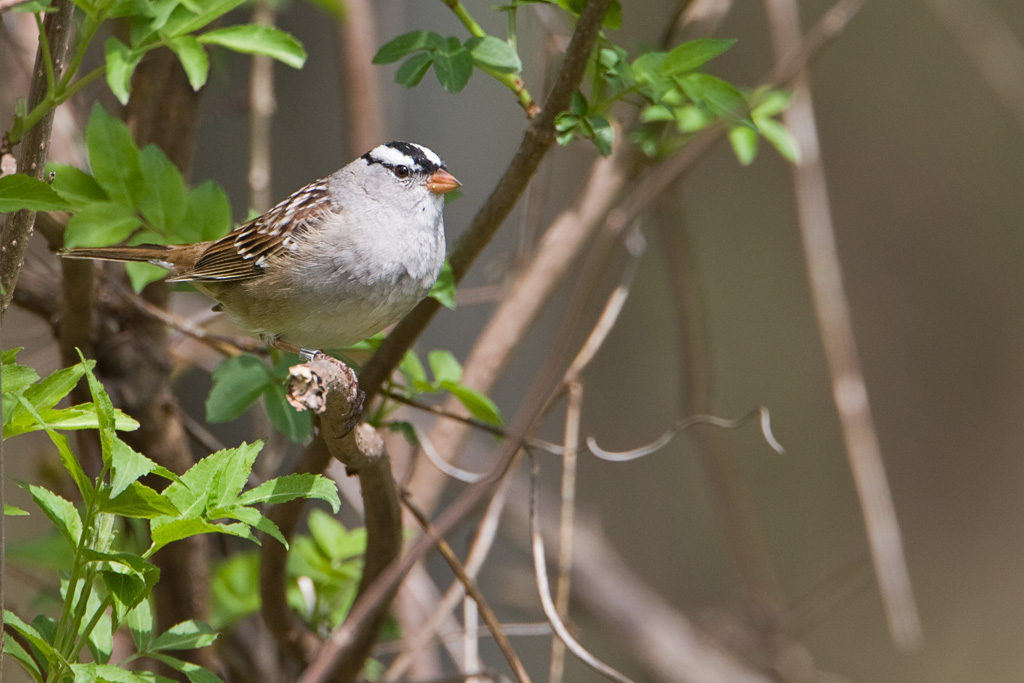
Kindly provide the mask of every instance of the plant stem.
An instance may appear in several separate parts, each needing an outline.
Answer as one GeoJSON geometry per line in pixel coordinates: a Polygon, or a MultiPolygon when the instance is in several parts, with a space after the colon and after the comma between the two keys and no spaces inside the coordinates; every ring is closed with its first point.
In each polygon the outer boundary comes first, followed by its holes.
{"type": "Polygon", "coordinates": [[[483,37],[487,35],[483,29],[473,18],[460,0],[442,0],[463,24],[474,36],[483,37]]]}

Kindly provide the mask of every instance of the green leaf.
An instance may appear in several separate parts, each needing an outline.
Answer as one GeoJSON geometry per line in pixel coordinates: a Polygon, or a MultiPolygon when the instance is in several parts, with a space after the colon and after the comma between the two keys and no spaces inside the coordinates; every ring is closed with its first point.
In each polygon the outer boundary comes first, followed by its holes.
{"type": "Polygon", "coordinates": [[[783,157],[792,163],[799,163],[802,157],[799,144],[789,129],[775,119],[756,117],[755,122],[762,135],[769,141],[783,157]]]}
{"type": "Polygon", "coordinates": [[[91,167],[96,181],[106,192],[113,202],[134,208],[138,197],[145,191],[145,185],[138,159],[138,151],[134,143],[130,132],[125,124],[111,116],[97,103],[93,108],[86,130],[86,139],[91,167]]]}
{"type": "MultiPolygon", "coordinates": [[[[51,408],[68,395],[77,384],[85,373],[85,368],[81,363],[67,368],[60,369],[50,374],[47,378],[25,390],[24,397],[36,410],[51,408]]],[[[95,361],[86,361],[90,368],[95,365],[95,361]]]]}
{"type": "Polygon", "coordinates": [[[126,105],[130,96],[131,78],[144,53],[142,50],[133,50],[116,38],[111,37],[104,43],[104,52],[106,64],[106,81],[111,91],[122,105],[126,105]]]}
{"type": "Polygon", "coordinates": [[[590,124],[592,131],[592,139],[602,156],[607,156],[611,154],[615,136],[615,131],[609,122],[605,117],[598,115],[589,115],[586,120],[590,124]]]}
{"type": "Polygon", "coordinates": [[[446,258],[437,279],[432,287],[429,295],[435,299],[445,307],[452,310],[456,309],[456,286],[452,269],[450,264],[446,258]]]}
{"type": "Polygon", "coordinates": [[[197,39],[190,35],[183,35],[168,40],[168,46],[177,56],[188,77],[190,85],[194,91],[198,91],[207,81],[209,70],[209,60],[205,50],[197,39]]]}
{"type": "Polygon", "coordinates": [[[439,82],[445,90],[451,93],[458,93],[467,85],[473,71],[473,58],[469,50],[464,47],[456,38],[448,38],[445,48],[435,50],[433,54],[434,71],[439,82]]]}
{"type": "Polygon", "coordinates": [[[474,37],[465,42],[465,47],[469,49],[475,64],[500,72],[509,73],[518,73],[522,71],[522,63],[516,51],[506,42],[496,37],[489,36],[474,37]]]}
{"type": "Polygon", "coordinates": [[[282,503],[299,498],[320,499],[330,504],[336,514],[340,509],[340,501],[338,497],[337,486],[333,481],[323,476],[306,473],[296,473],[272,479],[238,496],[238,503],[242,505],[251,505],[259,503],[274,504],[282,503]]]}
{"type": "Polygon", "coordinates": [[[29,492],[35,502],[40,508],[52,521],[57,529],[72,547],[76,547],[82,532],[82,520],[76,508],[71,502],[52,492],[42,487],[23,483],[21,487],[29,492]]]}
{"type": "Polygon", "coordinates": [[[278,541],[287,549],[289,544],[277,525],[260,513],[257,509],[240,505],[236,505],[220,509],[215,513],[219,516],[238,520],[261,532],[268,535],[278,541]]]}
{"type": "Polygon", "coordinates": [[[99,435],[104,463],[109,465],[114,444],[117,439],[115,432],[115,412],[111,401],[103,386],[96,377],[81,351],[78,350],[85,372],[90,392],[93,398],[94,407],[97,418],[99,435]]]}
{"type": "Polygon", "coordinates": [[[57,448],[62,464],[69,473],[84,500],[90,500],[94,492],[94,485],[71,450],[66,436],[51,429],[47,429],[48,436],[57,448]]]}
{"type": "Polygon", "coordinates": [[[267,415],[274,429],[285,435],[292,443],[305,443],[312,431],[312,417],[310,413],[305,411],[299,411],[287,401],[285,389],[280,383],[272,383],[267,385],[266,390],[263,395],[264,403],[267,415]]]}
{"type": "Polygon", "coordinates": [[[164,23],[163,28],[163,34],[168,37],[174,37],[190,33],[205,27],[220,17],[244,3],[246,0],[197,0],[177,4],[164,23]]]}
{"type": "Polygon", "coordinates": [[[151,534],[152,546],[150,554],[172,542],[193,536],[208,533],[214,533],[220,531],[220,526],[198,518],[192,518],[163,520],[159,519],[152,520],[151,526],[151,534]]]}
{"type": "Polygon", "coordinates": [[[133,609],[128,614],[126,620],[137,651],[147,651],[153,637],[154,621],[151,607],[148,600],[143,600],[133,609]]]}
{"type": "Polygon", "coordinates": [[[139,210],[151,225],[161,231],[170,233],[177,229],[183,221],[187,207],[188,192],[182,175],[162,150],[154,145],[149,145],[139,152],[139,160],[142,174],[145,180],[146,191],[139,200],[139,210]]]}
{"type": "Polygon", "coordinates": [[[748,105],[742,94],[733,86],[727,82],[714,76],[698,72],[689,74],[676,80],[689,98],[698,104],[705,106],[713,114],[730,123],[740,123],[748,114],[748,105]]]}
{"type": "Polygon", "coordinates": [[[271,382],[270,371],[263,362],[252,356],[243,355],[225,359],[212,374],[213,385],[206,402],[206,420],[213,423],[231,421],[244,413],[255,400],[267,390],[271,382]]]}
{"type": "Polygon", "coordinates": [[[428,353],[428,362],[436,382],[441,383],[448,382],[457,383],[461,380],[462,372],[462,366],[451,352],[446,350],[433,350],[428,353]]]}
{"type": "Polygon", "coordinates": [[[756,131],[744,126],[735,126],[730,128],[728,134],[729,140],[735,154],[741,165],[746,166],[752,163],[756,156],[758,148],[758,135],[756,131]]]}
{"type": "Polygon", "coordinates": [[[211,592],[213,596],[213,605],[211,623],[215,628],[225,628],[245,617],[255,613],[260,609],[259,572],[259,554],[255,552],[240,552],[232,555],[215,566],[211,586],[211,592]]]}
{"type": "Polygon", "coordinates": [[[499,427],[503,425],[503,419],[497,406],[489,397],[470,387],[460,384],[448,382],[442,382],[442,386],[451,392],[475,418],[492,425],[499,427]]]}
{"type": "Polygon", "coordinates": [[[39,380],[39,375],[32,367],[10,363],[5,363],[0,371],[0,384],[5,394],[12,395],[19,395],[23,393],[36,382],[39,380]]]}
{"type": "Polygon", "coordinates": [[[409,58],[400,66],[395,75],[395,82],[408,88],[412,88],[419,84],[433,63],[433,53],[429,52],[422,52],[414,55],[409,58]]]}
{"type": "Polygon", "coordinates": [[[221,45],[237,52],[266,55],[299,70],[304,65],[307,55],[301,43],[290,34],[274,27],[254,25],[250,24],[220,28],[200,35],[198,39],[200,43],[221,45]]]}
{"type": "Polygon", "coordinates": [[[415,448],[420,445],[415,429],[411,423],[406,421],[390,421],[386,426],[390,431],[400,433],[405,439],[409,445],[415,448]]]}
{"type": "Polygon", "coordinates": [[[109,489],[104,489],[105,495],[99,501],[99,507],[100,511],[125,517],[148,519],[152,519],[163,516],[176,516],[181,513],[176,506],[162,494],[135,480],[121,494],[113,498],[110,497],[109,489]]]}
{"type": "Polygon", "coordinates": [[[27,671],[34,681],[41,683],[45,680],[45,676],[34,659],[24,647],[13,637],[5,637],[3,643],[3,655],[10,657],[16,661],[27,671]]]}
{"type": "Polygon", "coordinates": [[[32,211],[68,211],[72,208],[70,203],[59,195],[50,185],[36,178],[20,173],[14,173],[0,178],[0,213],[12,212],[24,209],[32,211]]]}
{"type": "Polygon", "coordinates": [[[663,67],[666,75],[672,75],[696,69],[729,49],[736,43],[735,39],[702,38],[681,44],[667,53],[663,63],[663,67]]]}
{"type": "MultiPolygon", "coordinates": [[[[612,29],[618,29],[621,27],[622,15],[622,10],[620,0],[612,0],[603,20],[604,27],[612,29]]],[[[574,15],[578,17],[586,4],[586,0],[555,0],[556,4],[574,15]]]]}
{"type": "Polygon", "coordinates": [[[751,101],[756,102],[752,110],[752,115],[759,117],[772,117],[777,115],[788,109],[792,97],[792,93],[778,90],[768,90],[760,88],[751,96],[751,101]]]}
{"type": "Polygon", "coordinates": [[[188,206],[183,223],[175,233],[182,243],[188,243],[215,239],[227,234],[231,225],[231,208],[226,194],[220,186],[208,180],[192,190],[188,198],[188,206]]]}
{"type": "Polygon", "coordinates": [[[89,205],[75,213],[69,221],[65,233],[65,248],[79,247],[106,246],[124,241],[141,226],[141,221],[133,209],[121,203],[105,202],[97,202],[89,205]]]}
{"type": "Polygon", "coordinates": [[[444,41],[441,36],[432,32],[419,30],[403,34],[384,44],[377,52],[373,58],[372,63],[377,64],[385,64],[392,63],[414,52],[435,47],[444,41]]]}
{"type": "Polygon", "coordinates": [[[12,8],[12,11],[16,13],[32,13],[45,12],[49,10],[52,0],[31,0],[28,2],[23,3],[12,8]]]}
{"type": "Polygon", "coordinates": [[[30,513],[27,511],[12,505],[4,503],[3,514],[6,516],[29,516],[30,513]]]}
{"type": "Polygon", "coordinates": [[[331,560],[344,561],[358,558],[365,554],[366,548],[366,532],[365,528],[349,530],[338,520],[321,509],[312,509],[307,521],[310,533],[322,553],[331,560]]]}
{"type": "Polygon", "coordinates": [[[108,196],[92,176],[75,167],[67,165],[54,163],[48,163],[47,170],[56,174],[51,187],[75,208],[79,210],[94,202],[104,202],[109,200],[108,196]]]}
{"type": "MultiPolygon", "coordinates": [[[[36,627],[25,622],[10,610],[4,609],[4,627],[12,629],[26,639],[48,662],[66,662],[62,656],[54,649],[52,645],[36,627]]],[[[6,643],[3,651],[6,651],[6,643]]]]}
{"type": "Polygon", "coordinates": [[[129,262],[124,264],[126,272],[132,285],[134,291],[137,293],[141,292],[148,284],[162,279],[168,275],[168,270],[148,263],[140,262],[129,262]]]}
{"type": "Polygon", "coordinates": [[[427,382],[428,380],[424,367],[417,354],[413,349],[408,349],[399,365],[399,370],[410,384],[418,382],[427,382]]]}
{"type": "Polygon", "coordinates": [[[189,650],[209,646],[217,639],[218,635],[209,625],[197,620],[188,620],[173,626],[155,638],[150,645],[150,651],[171,650],[189,650]]]}
{"type": "Polygon", "coordinates": [[[108,570],[101,570],[99,573],[108,592],[126,609],[130,609],[140,603],[147,594],[147,587],[144,581],[139,577],[131,574],[108,570]]]}
{"type": "Polygon", "coordinates": [[[110,453],[110,464],[113,471],[111,479],[111,497],[115,498],[128,488],[133,483],[143,476],[147,475],[157,468],[157,463],[133,449],[120,438],[114,437],[110,453]]]}
{"type": "Polygon", "coordinates": [[[196,664],[173,657],[165,654],[157,653],[151,653],[150,657],[185,675],[190,683],[224,683],[219,677],[210,671],[196,664]]]}

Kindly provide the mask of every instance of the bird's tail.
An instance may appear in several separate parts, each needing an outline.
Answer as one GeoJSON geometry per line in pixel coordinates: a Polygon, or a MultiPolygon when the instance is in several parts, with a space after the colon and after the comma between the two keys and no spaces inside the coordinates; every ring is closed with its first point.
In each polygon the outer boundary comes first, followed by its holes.
{"type": "Polygon", "coordinates": [[[62,251],[61,255],[66,258],[107,260],[114,261],[130,261],[147,262],[170,269],[174,269],[175,265],[169,257],[173,250],[171,246],[151,244],[141,244],[132,246],[93,247],[74,248],[62,251]]]}

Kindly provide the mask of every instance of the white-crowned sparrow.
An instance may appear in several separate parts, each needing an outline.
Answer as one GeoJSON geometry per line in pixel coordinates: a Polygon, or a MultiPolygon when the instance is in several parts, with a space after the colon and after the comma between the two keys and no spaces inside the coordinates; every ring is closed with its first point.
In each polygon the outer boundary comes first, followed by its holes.
{"type": "Polygon", "coordinates": [[[150,262],[172,271],[169,282],[190,282],[200,291],[219,302],[219,306],[246,331],[280,345],[312,350],[343,347],[367,338],[400,319],[430,292],[444,261],[443,195],[461,185],[434,151],[414,143],[393,141],[371,150],[332,175],[300,189],[262,215],[217,240],[185,245],[146,245],[72,249],[64,252],[65,257],[150,262]]]}

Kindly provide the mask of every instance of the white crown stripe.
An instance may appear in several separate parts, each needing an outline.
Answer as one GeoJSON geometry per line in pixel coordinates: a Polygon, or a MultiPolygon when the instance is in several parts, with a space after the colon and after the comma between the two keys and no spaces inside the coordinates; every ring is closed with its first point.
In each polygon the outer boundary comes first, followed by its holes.
{"type": "Polygon", "coordinates": [[[385,165],[394,166],[402,165],[409,166],[414,168],[418,166],[413,158],[393,148],[386,145],[382,145],[375,148],[370,152],[370,156],[377,161],[385,165]]]}

